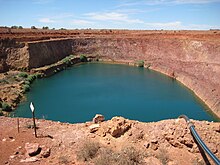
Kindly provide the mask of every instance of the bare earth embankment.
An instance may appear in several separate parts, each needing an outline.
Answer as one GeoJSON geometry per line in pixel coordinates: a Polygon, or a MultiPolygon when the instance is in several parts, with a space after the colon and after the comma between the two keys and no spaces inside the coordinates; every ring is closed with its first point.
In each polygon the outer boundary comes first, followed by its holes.
{"type": "MultiPolygon", "coordinates": [[[[20,119],[20,133],[17,133],[17,119],[0,117],[0,164],[26,164],[31,164],[95,164],[136,164],[168,164],[172,165],[199,164],[205,164],[196,144],[193,139],[187,126],[185,121],[181,119],[166,120],[157,122],[145,123],[130,120],[119,117],[115,117],[111,120],[102,122],[98,124],[90,122],[79,124],[73,124],[63,123],[41,120],[37,120],[37,132],[38,138],[34,138],[34,130],[29,128],[32,123],[32,119],[20,119]],[[37,150],[38,147],[42,150],[30,156],[26,153],[32,149],[27,150],[27,143],[37,150]],[[37,149],[36,148],[33,143],[37,143],[37,149]]],[[[220,124],[203,121],[193,121],[198,132],[209,148],[214,152],[217,157],[220,157],[220,146],[219,142],[220,132],[220,124]]]]}

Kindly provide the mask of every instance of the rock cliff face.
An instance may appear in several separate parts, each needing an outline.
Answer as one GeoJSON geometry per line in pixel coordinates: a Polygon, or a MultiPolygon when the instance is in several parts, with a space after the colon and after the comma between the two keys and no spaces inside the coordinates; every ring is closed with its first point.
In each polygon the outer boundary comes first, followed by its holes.
{"type": "Polygon", "coordinates": [[[19,43],[12,39],[0,39],[0,73],[3,72],[10,70],[17,69],[27,68],[29,64],[28,61],[29,59],[28,48],[25,43],[19,43]]]}
{"type": "Polygon", "coordinates": [[[114,61],[119,61],[127,63],[133,63],[139,60],[143,60],[145,64],[145,67],[161,72],[177,79],[195,92],[213,111],[220,118],[220,55],[220,35],[217,33],[203,32],[199,33],[193,32],[181,32],[177,33],[171,32],[153,32],[131,31],[129,32],[117,32],[117,36],[115,33],[101,36],[96,34],[89,36],[77,36],[66,39],[55,39],[31,42],[27,42],[18,46],[16,44],[7,46],[1,43],[1,52],[0,71],[2,72],[11,69],[17,69],[26,68],[28,69],[35,68],[54,63],[68,55],[73,54],[83,54],[92,55],[102,59],[114,61]]]}
{"type": "Polygon", "coordinates": [[[34,42],[28,43],[29,51],[29,64],[28,68],[35,68],[50,64],[54,63],[58,61],[71,54],[72,52],[72,47],[71,40],[65,39],[64,40],[46,41],[34,42]]]}

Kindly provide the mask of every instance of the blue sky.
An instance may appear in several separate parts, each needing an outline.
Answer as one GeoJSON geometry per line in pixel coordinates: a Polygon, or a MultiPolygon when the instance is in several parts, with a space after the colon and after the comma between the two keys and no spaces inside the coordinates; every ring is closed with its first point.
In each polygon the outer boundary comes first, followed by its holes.
{"type": "Polygon", "coordinates": [[[24,27],[28,27],[35,26],[40,28],[46,26],[52,28],[85,29],[83,28],[104,29],[147,29],[151,30],[158,29],[166,29],[170,30],[177,29],[192,29],[192,30],[220,29],[220,0],[0,0],[0,26],[7,26],[20,25],[24,27]]]}

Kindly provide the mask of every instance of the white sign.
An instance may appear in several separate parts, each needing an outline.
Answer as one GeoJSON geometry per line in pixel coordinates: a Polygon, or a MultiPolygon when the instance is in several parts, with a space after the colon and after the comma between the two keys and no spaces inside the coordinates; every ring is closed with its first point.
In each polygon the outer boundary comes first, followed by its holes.
{"type": "Polygon", "coordinates": [[[30,108],[33,113],[34,111],[34,107],[32,101],[30,104],[30,108]]]}

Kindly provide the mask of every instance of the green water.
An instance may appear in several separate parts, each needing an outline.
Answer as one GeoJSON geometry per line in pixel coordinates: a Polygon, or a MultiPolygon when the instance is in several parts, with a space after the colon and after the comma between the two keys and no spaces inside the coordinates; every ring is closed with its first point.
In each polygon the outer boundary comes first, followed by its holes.
{"type": "Polygon", "coordinates": [[[117,65],[93,63],[89,63],[72,67],[49,78],[36,80],[32,85],[31,91],[27,95],[27,101],[21,104],[17,109],[14,116],[27,117],[31,117],[31,112],[29,106],[31,101],[34,103],[36,116],[39,118],[44,118],[58,121],[74,123],[89,121],[93,118],[95,114],[103,114],[108,119],[110,119],[114,116],[122,116],[130,119],[142,121],[156,121],[164,119],[177,118],[180,114],[185,114],[194,119],[203,120],[216,120],[205,110],[207,109],[192,92],[176,81],[159,73],[142,68],[132,67],[124,65],[117,65]]]}

